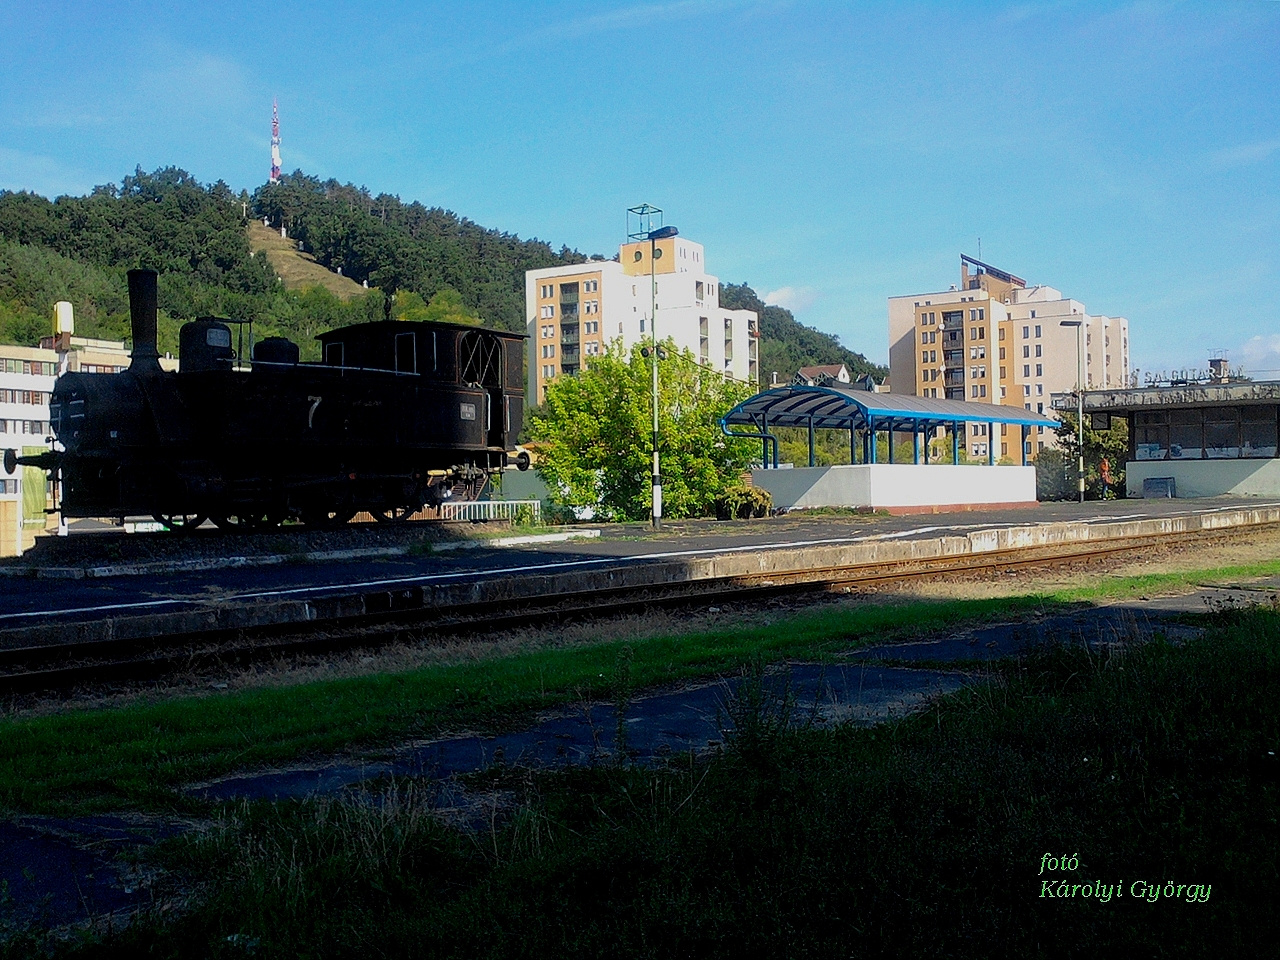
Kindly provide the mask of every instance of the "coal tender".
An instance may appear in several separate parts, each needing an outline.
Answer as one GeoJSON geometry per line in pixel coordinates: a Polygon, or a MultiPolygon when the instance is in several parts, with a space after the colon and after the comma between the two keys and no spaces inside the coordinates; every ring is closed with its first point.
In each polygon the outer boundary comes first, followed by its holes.
{"type": "Polygon", "coordinates": [[[300,363],[297,344],[275,336],[254,343],[249,364],[236,357],[231,322],[208,317],[187,323],[180,330],[180,369],[162,371],[157,350],[157,273],[148,269],[128,273],[133,341],[131,367],[117,374],[66,373],[56,381],[49,408],[56,449],[34,457],[5,456],[9,473],[19,464],[42,467],[60,481],[64,517],[152,516],[172,529],[195,528],[207,517],[224,527],[263,527],[294,519],[317,525],[343,524],[360,511],[386,521],[402,519],[431,504],[479,498],[489,478],[512,459],[524,412],[523,335],[457,324],[384,320],[348,326],[321,335],[321,361],[300,363]]]}

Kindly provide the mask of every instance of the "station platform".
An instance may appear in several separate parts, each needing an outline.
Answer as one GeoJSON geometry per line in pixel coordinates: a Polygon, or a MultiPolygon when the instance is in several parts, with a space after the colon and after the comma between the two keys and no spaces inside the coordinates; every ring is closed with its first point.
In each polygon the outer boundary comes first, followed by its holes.
{"type": "Polygon", "coordinates": [[[288,625],[338,624],[381,615],[446,615],[463,608],[501,610],[526,603],[651,587],[673,589],[695,583],[802,583],[837,571],[907,563],[918,569],[964,557],[1049,549],[1069,543],[1086,549],[1126,540],[1207,535],[1280,524],[1280,501],[1241,500],[1044,503],[1025,509],[923,516],[872,516],[843,513],[797,513],[756,521],[680,521],[655,532],[640,524],[586,527],[589,538],[498,544],[458,533],[446,543],[427,530],[344,529],[338,549],[314,551],[306,530],[180,540],[169,535],[85,534],[66,538],[42,558],[39,551],[3,565],[9,576],[0,576],[0,649],[288,625]],[[136,574],[92,576],[103,554],[118,555],[141,544],[150,561],[116,564],[136,574]],[[183,550],[204,555],[201,569],[183,568],[183,550]],[[84,566],[68,564],[83,552],[84,566]],[[366,534],[375,545],[360,547],[366,534]]]}

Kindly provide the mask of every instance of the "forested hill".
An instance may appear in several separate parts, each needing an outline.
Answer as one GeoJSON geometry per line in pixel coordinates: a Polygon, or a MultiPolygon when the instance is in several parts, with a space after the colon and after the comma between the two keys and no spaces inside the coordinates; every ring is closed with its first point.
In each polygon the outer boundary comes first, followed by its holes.
{"type": "Polygon", "coordinates": [[[382,290],[344,302],[321,288],[287,291],[265,257],[252,252],[246,228],[250,218],[283,219],[295,239],[300,239],[321,263],[376,288],[398,291],[397,312],[415,318],[478,319],[523,333],[523,270],[584,260],[582,254],[482,227],[442,209],[402,203],[396,198],[295,174],[255,192],[236,194],[223,182],[203,186],[183,170],[168,168],[148,174],[139,169],[120,183],[98,187],[89,196],[49,199],[30,193],[0,192],[0,341],[33,345],[47,331],[52,303],[63,298],[75,304],[78,335],[128,339],[127,268],[144,265],[160,270],[160,349],[175,351],[178,323],[202,314],[254,320],[260,335],[282,334],[298,340],[306,357],[314,352],[313,336],[335,326],[383,316],[382,290]]]}
{"type": "MultiPolygon", "coordinates": [[[[315,335],[339,325],[383,317],[384,290],[396,292],[396,315],[416,319],[479,320],[514,331],[524,332],[524,271],[587,260],[580,252],[480,226],[449,211],[296,172],[251,194],[232,191],[223,181],[203,186],[183,170],[167,168],[149,174],[141,171],[84,196],[49,199],[30,193],[0,192],[0,342],[34,345],[47,332],[53,302],[66,299],[75,305],[78,335],[128,340],[127,268],[147,265],[160,271],[160,349],[176,353],[178,325],[188,319],[207,314],[255,321],[257,336],[284,335],[296,340],[308,360],[316,357],[315,335]],[[265,256],[250,249],[248,221],[264,218],[286,230],[318,263],[372,289],[345,302],[321,287],[287,290],[265,256]]],[[[774,371],[785,381],[802,365],[844,362],[852,373],[885,372],[829,335],[799,324],[787,309],[763,304],[749,285],[721,284],[721,304],[756,311],[761,317],[761,368],[765,385],[774,371]]]]}
{"type": "Polygon", "coordinates": [[[864,356],[841,345],[838,338],[799,323],[788,309],[774,305],[766,305],[749,285],[722,283],[719,289],[720,305],[725,308],[753,310],[759,315],[761,335],[760,356],[761,384],[766,387],[771,384],[773,373],[777,372],[779,384],[789,381],[801,366],[844,363],[852,376],[870,373],[878,379],[887,376],[887,369],[870,361],[864,356]]]}
{"type": "Polygon", "coordinates": [[[354,280],[387,290],[409,290],[428,300],[447,286],[459,292],[464,303],[489,324],[524,333],[524,276],[526,270],[582,262],[588,258],[564,246],[557,253],[548,244],[480,226],[449,211],[385,194],[373,195],[367,188],[319,180],[297,171],[257,190],[252,201],[255,214],[268,217],[273,226],[283,225],[319,263],[354,280]]]}

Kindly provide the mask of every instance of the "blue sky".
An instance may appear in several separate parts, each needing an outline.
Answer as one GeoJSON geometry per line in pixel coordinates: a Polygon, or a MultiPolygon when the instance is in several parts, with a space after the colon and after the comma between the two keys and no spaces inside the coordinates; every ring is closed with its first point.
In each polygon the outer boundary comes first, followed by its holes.
{"type": "Polygon", "coordinates": [[[589,252],[613,253],[625,232],[625,207],[646,201],[662,207],[684,235],[706,244],[708,269],[726,281],[745,282],[875,360],[887,359],[886,297],[945,288],[957,280],[959,253],[976,254],[1025,278],[1057,287],[1096,311],[1130,318],[1133,363],[1144,370],[1203,367],[1210,349],[1222,348],[1256,375],[1280,376],[1280,3],[893,3],[722,2],[389,4],[260,2],[251,4],[19,3],[0,3],[0,188],[79,194],[141,167],[182,166],[200,179],[252,189],[267,179],[271,98],[280,100],[284,166],[451,209],[480,223],[589,252]]]}

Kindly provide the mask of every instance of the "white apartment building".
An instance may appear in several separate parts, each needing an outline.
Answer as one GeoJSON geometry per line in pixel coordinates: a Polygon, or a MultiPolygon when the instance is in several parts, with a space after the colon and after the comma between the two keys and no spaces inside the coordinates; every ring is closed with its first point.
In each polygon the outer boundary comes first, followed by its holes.
{"type": "MultiPolygon", "coordinates": [[[[37,448],[48,449],[51,432],[49,402],[64,357],[68,371],[115,373],[127,368],[131,357],[122,342],[69,337],[70,351],[60,354],[53,349],[53,337],[48,337],[36,348],[0,344],[0,449],[15,449],[19,455],[37,448]]],[[[0,556],[12,555],[18,508],[19,478],[0,471],[0,556]]],[[[24,524],[25,548],[29,548],[36,531],[45,528],[45,519],[28,516],[24,524]]],[[[29,483],[42,475],[33,468],[20,468],[29,483]]],[[[171,369],[173,360],[161,361],[171,369]]]]}
{"type": "MultiPolygon", "coordinates": [[[[1021,278],[962,255],[960,284],[948,290],[888,298],[892,393],[1012,405],[1052,416],[1051,393],[1074,391],[1078,378],[1078,328],[1061,324],[1081,321],[1085,329],[1084,357],[1086,389],[1127,387],[1130,365],[1128,322],[1125,318],[1089,314],[1083,304],[1046,285],[1029,286],[1021,278]]],[[[968,455],[973,458],[986,458],[989,444],[997,442],[996,457],[1018,458],[1017,441],[1006,434],[988,438],[985,424],[969,424],[967,431],[968,455]]],[[[1033,456],[1054,440],[1054,431],[1039,427],[1028,443],[1027,454],[1033,456]]]]}
{"type": "Polygon", "coordinates": [[[758,349],[758,316],[752,311],[720,308],[718,278],[706,272],[703,246],[679,236],[653,242],[657,256],[650,260],[651,246],[649,240],[622,244],[617,259],[527,271],[526,276],[526,307],[529,341],[528,388],[529,403],[542,403],[547,383],[557,377],[576,373],[618,339],[626,350],[653,337],[652,303],[656,299],[656,334],[659,341],[673,339],[678,348],[689,350],[701,364],[734,379],[756,384],[759,380],[758,349]]]}

